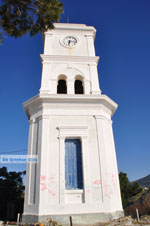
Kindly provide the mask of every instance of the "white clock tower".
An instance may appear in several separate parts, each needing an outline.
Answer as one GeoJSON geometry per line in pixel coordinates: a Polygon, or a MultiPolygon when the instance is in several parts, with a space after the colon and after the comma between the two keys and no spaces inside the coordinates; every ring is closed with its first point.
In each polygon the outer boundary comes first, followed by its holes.
{"type": "Polygon", "coordinates": [[[97,67],[99,57],[95,56],[94,40],[96,31],[94,27],[83,25],[85,24],[63,24],[59,23],[55,25],[55,29],[45,32],[44,37],[44,54],[41,55],[42,65],[42,79],[40,93],[23,104],[28,117],[30,126],[29,133],[28,155],[38,155],[38,164],[28,163],[23,221],[28,223],[39,222],[44,222],[47,218],[51,218],[55,220],[60,224],[65,225],[69,225],[69,216],[72,216],[73,223],[92,225],[97,222],[109,220],[113,218],[117,218],[123,215],[119,184],[116,158],[111,118],[117,108],[117,104],[105,95],[102,95],[99,85],[97,67]]]}

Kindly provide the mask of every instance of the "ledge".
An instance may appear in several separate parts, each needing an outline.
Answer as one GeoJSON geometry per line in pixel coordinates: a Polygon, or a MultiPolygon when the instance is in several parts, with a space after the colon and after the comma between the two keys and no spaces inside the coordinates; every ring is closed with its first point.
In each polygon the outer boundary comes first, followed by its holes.
{"type": "Polygon", "coordinates": [[[103,105],[111,111],[111,116],[113,115],[116,110],[118,105],[106,95],[81,95],[57,94],[46,94],[42,93],[38,95],[37,95],[25,102],[23,104],[24,109],[29,119],[30,117],[30,113],[29,113],[32,108],[43,106],[45,104],[52,105],[50,106],[56,105],[63,108],[63,106],[74,106],[75,108],[80,105],[84,107],[85,105],[85,111],[87,106],[88,106],[91,108],[93,108],[95,106],[103,105]]]}
{"type": "Polygon", "coordinates": [[[54,23],[54,29],[49,30],[45,32],[45,35],[53,34],[57,32],[58,31],[62,33],[63,31],[67,32],[65,31],[70,32],[84,32],[84,34],[88,33],[95,37],[96,31],[96,29],[92,26],[88,26],[84,24],[80,24],[68,23],[54,23]]]}
{"type": "Polygon", "coordinates": [[[84,56],[75,56],[59,55],[47,55],[41,54],[40,57],[41,57],[41,61],[44,63],[53,62],[64,63],[71,62],[86,64],[92,64],[97,65],[99,60],[99,57],[98,56],[94,57],[84,56]]]}

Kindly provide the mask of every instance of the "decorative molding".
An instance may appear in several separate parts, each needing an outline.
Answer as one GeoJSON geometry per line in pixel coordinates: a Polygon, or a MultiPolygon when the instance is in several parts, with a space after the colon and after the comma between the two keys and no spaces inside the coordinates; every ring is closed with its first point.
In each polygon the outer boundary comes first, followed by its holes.
{"type": "Polygon", "coordinates": [[[37,120],[34,118],[33,118],[29,120],[29,125],[31,125],[35,123],[36,123],[37,120]]]}
{"type": "Polygon", "coordinates": [[[42,115],[42,119],[49,119],[51,117],[48,115],[42,115]]]}
{"type": "Polygon", "coordinates": [[[50,116],[48,115],[42,115],[38,117],[37,116],[37,121],[39,121],[45,119],[49,119],[50,116]]]}
{"type": "Polygon", "coordinates": [[[31,115],[32,115],[38,111],[45,109],[55,108],[59,109],[60,108],[67,108],[65,109],[72,108],[88,109],[93,110],[102,110],[109,114],[111,116],[113,115],[117,108],[117,104],[108,97],[105,95],[85,95],[63,94],[57,95],[59,94],[46,94],[42,93],[30,99],[23,104],[25,110],[27,114],[29,119],[30,119],[31,115]]]}
{"type": "Polygon", "coordinates": [[[109,121],[109,119],[103,115],[96,115],[93,117],[97,120],[100,119],[101,121],[101,119],[105,121],[109,121]]]}
{"type": "Polygon", "coordinates": [[[72,63],[67,63],[67,69],[72,69],[72,63]]]}
{"type": "Polygon", "coordinates": [[[117,108],[117,104],[107,96],[105,95],[98,94],[98,95],[81,94],[81,95],[58,94],[46,94],[41,93],[41,94],[35,96],[27,101],[23,103],[24,107],[25,107],[30,104],[37,103],[35,102],[46,103],[66,103],[79,103],[77,104],[84,103],[94,103],[92,104],[105,103],[110,104],[112,107],[117,108]]]}
{"type": "Polygon", "coordinates": [[[60,140],[65,140],[66,137],[64,136],[58,136],[57,138],[60,140]]]}
{"type": "Polygon", "coordinates": [[[87,26],[84,24],[72,24],[66,23],[68,24],[62,23],[54,23],[54,25],[55,29],[49,30],[44,33],[45,35],[54,34],[58,34],[62,35],[63,33],[66,34],[71,34],[69,33],[73,34],[76,33],[74,34],[85,35],[93,35],[91,36],[95,37],[96,31],[96,29],[92,26],[87,26]]]}
{"type": "Polygon", "coordinates": [[[62,75],[66,76],[67,80],[69,76],[70,79],[70,77],[75,80],[75,77],[79,75],[79,76],[83,77],[84,80],[85,78],[85,76],[83,72],[75,67],[71,67],[71,68],[66,67],[60,74],[60,71],[56,72],[55,76],[54,74],[52,78],[50,78],[50,81],[54,81],[59,79],[57,78],[61,75],[62,75]]]}
{"type": "Polygon", "coordinates": [[[64,137],[67,138],[65,137],[72,138],[76,137],[83,138],[81,137],[86,138],[88,138],[88,126],[71,126],[65,125],[67,126],[58,126],[57,128],[59,131],[59,136],[58,136],[59,138],[63,137],[64,139],[64,137]]]}
{"type": "Polygon", "coordinates": [[[41,54],[40,57],[41,57],[42,63],[65,63],[69,62],[82,64],[86,64],[93,65],[97,66],[99,59],[99,57],[95,56],[94,57],[88,56],[75,56],[59,55],[47,55],[41,54]]]}
{"type": "Polygon", "coordinates": [[[42,115],[38,117],[37,116],[37,121],[43,120],[42,119],[42,115]]]}
{"type": "Polygon", "coordinates": [[[46,33],[45,32],[46,37],[52,37],[53,35],[54,34],[46,33]]]}
{"type": "Polygon", "coordinates": [[[90,39],[93,39],[93,35],[91,34],[88,34],[84,35],[84,36],[90,39]]]}

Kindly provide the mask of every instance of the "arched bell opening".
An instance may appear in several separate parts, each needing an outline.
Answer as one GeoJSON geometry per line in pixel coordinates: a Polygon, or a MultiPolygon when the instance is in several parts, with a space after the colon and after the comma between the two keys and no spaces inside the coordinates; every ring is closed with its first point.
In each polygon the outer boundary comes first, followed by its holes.
{"type": "Polygon", "coordinates": [[[67,89],[66,76],[59,76],[57,87],[57,94],[67,94],[67,89]]]}
{"type": "Polygon", "coordinates": [[[75,94],[84,94],[83,80],[84,79],[80,76],[76,76],[75,81],[74,87],[75,91],[75,94]]]}

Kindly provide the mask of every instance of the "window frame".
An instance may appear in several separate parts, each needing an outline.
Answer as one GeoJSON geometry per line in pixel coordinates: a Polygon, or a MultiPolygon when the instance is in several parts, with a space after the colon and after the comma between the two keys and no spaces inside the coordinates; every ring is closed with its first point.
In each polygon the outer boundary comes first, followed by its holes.
{"type": "MultiPolygon", "coordinates": [[[[64,142],[65,142],[65,189],[68,190],[83,190],[84,186],[83,175],[83,158],[82,147],[82,143],[80,138],[66,138],[64,142]],[[76,145],[76,155],[78,155],[79,159],[76,158],[76,161],[77,165],[75,169],[76,170],[75,175],[76,173],[76,178],[74,182],[76,182],[76,185],[77,187],[69,187],[69,183],[67,186],[66,181],[66,169],[70,167],[66,167],[66,160],[68,160],[69,156],[68,159],[66,155],[67,153],[67,141],[71,141],[72,139],[72,143],[74,140],[76,144],[77,144],[79,140],[79,146],[77,147],[76,145]],[[79,168],[81,171],[81,177],[79,180],[78,170],[79,168]],[[80,146],[80,154],[77,149],[80,146]],[[80,164],[79,166],[78,164],[78,160],[80,164]],[[81,182],[80,180],[81,178],[81,182]]],[[[74,158],[70,159],[73,160],[73,159],[74,158]]],[[[74,149],[73,151],[75,151],[74,149]]],[[[73,185],[75,186],[75,184],[73,185]]]]}
{"type": "Polygon", "coordinates": [[[66,196],[69,195],[81,195],[83,198],[83,203],[87,203],[91,201],[90,193],[86,192],[86,191],[91,189],[90,178],[89,165],[90,167],[89,159],[88,140],[88,126],[66,126],[62,125],[64,126],[58,126],[57,128],[58,132],[59,146],[59,200],[60,204],[62,204],[66,203],[66,196]],[[83,168],[82,166],[83,172],[83,189],[79,190],[66,190],[65,185],[65,158],[64,160],[65,154],[65,139],[70,139],[68,138],[79,139],[81,140],[82,152],[82,158],[83,168]]]}

